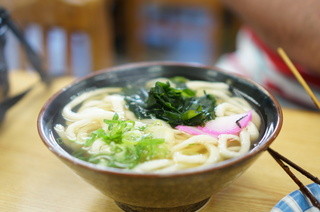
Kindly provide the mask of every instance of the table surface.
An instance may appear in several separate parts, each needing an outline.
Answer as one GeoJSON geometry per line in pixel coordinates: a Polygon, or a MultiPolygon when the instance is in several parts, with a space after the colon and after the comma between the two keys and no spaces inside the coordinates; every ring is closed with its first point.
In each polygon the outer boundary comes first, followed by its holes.
{"type": "MultiPolygon", "coordinates": [[[[0,128],[0,211],[93,211],[121,211],[111,199],[105,196],[78,176],[47,149],[38,136],[36,125],[38,113],[48,98],[61,88],[75,79],[71,77],[57,78],[49,88],[41,84],[34,72],[21,72],[17,71],[10,74],[12,93],[16,93],[36,83],[35,89],[9,111],[4,122],[0,128]]],[[[267,152],[264,152],[252,166],[230,186],[212,197],[210,201],[202,211],[206,212],[213,211],[261,211],[268,211],[282,198],[299,187],[297,186],[267,152]]],[[[320,113],[307,111],[284,108],[284,123],[280,134],[271,146],[275,150],[291,160],[316,176],[320,176],[320,159],[319,155],[320,145],[319,135],[320,113]]],[[[305,185],[312,182],[293,170],[305,185]]]]}

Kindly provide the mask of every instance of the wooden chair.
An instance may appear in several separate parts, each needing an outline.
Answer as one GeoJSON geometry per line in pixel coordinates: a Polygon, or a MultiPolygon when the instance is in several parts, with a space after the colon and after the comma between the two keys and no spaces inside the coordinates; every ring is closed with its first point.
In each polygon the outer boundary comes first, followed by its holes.
{"type": "Polygon", "coordinates": [[[88,49],[90,58],[80,58],[80,60],[90,60],[91,64],[91,70],[98,70],[112,65],[114,56],[112,21],[111,12],[113,1],[111,0],[0,0],[1,1],[6,3],[5,5],[11,13],[13,18],[18,22],[21,27],[25,30],[31,25],[35,25],[39,26],[42,32],[42,36],[43,40],[41,49],[45,59],[49,64],[49,53],[48,41],[50,32],[54,29],[61,29],[65,34],[65,48],[66,62],[65,73],[75,75],[79,75],[73,66],[75,57],[72,45],[75,34],[83,34],[89,40],[88,49]]]}
{"type": "Polygon", "coordinates": [[[125,2],[123,6],[124,10],[124,14],[126,26],[125,35],[127,35],[125,39],[127,52],[129,58],[133,60],[141,60],[145,59],[147,46],[143,42],[141,38],[141,29],[148,20],[141,17],[141,11],[143,7],[147,4],[152,4],[156,5],[160,7],[163,6],[170,7],[170,6],[179,8],[180,7],[184,8],[188,7],[192,8],[193,7],[202,8],[207,11],[209,15],[211,20],[213,20],[215,29],[210,32],[211,42],[216,46],[214,52],[211,53],[214,55],[218,55],[220,52],[220,44],[222,40],[223,17],[223,9],[220,2],[217,0],[131,0],[125,2]]]}

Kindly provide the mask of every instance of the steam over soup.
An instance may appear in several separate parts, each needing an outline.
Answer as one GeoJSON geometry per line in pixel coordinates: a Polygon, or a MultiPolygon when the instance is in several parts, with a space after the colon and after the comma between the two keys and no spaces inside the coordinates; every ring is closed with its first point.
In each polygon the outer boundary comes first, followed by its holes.
{"type": "Polygon", "coordinates": [[[102,166],[128,169],[138,172],[169,172],[203,166],[239,156],[249,151],[252,142],[258,138],[261,121],[259,116],[245,99],[231,93],[228,84],[219,82],[193,81],[180,77],[170,78],[161,78],[150,80],[143,87],[109,88],[101,88],[83,93],[75,98],[63,108],[62,115],[65,120],[65,124],[56,124],[55,129],[64,143],[77,158],[102,166]]]}

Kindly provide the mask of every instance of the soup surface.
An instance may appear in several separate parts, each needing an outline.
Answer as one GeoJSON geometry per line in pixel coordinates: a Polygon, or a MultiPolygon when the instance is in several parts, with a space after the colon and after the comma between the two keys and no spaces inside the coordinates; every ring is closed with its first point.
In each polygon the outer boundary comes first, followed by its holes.
{"type": "Polygon", "coordinates": [[[80,159],[102,166],[131,170],[135,172],[168,172],[204,166],[242,155],[250,150],[252,142],[258,138],[261,120],[258,114],[244,98],[232,94],[228,84],[220,82],[213,82],[189,80],[181,77],[173,78],[159,78],[151,80],[139,87],[131,86],[123,88],[117,87],[111,87],[101,88],[82,93],[74,98],[63,108],[62,115],[65,123],[55,125],[55,130],[64,144],[71,150],[72,154],[80,159]]]}

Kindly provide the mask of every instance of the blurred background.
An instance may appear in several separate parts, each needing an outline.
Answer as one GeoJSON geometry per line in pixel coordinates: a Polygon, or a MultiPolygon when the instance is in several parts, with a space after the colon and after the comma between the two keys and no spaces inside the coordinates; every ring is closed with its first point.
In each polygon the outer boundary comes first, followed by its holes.
{"type": "MultiPolygon", "coordinates": [[[[0,5],[9,11],[13,19],[19,26],[30,43],[41,55],[45,63],[47,71],[53,76],[72,75],[78,77],[83,76],[93,71],[130,62],[149,61],[168,61],[191,62],[207,65],[213,65],[222,54],[233,51],[235,47],[236,33],[241,22],[217,0],[0,0],[0,5]]],[[[32,69],[28,63],[19,43],[9,30],[6,34],[7,40],[5,47],[5,56],[10,69],[32,69]]]]}

